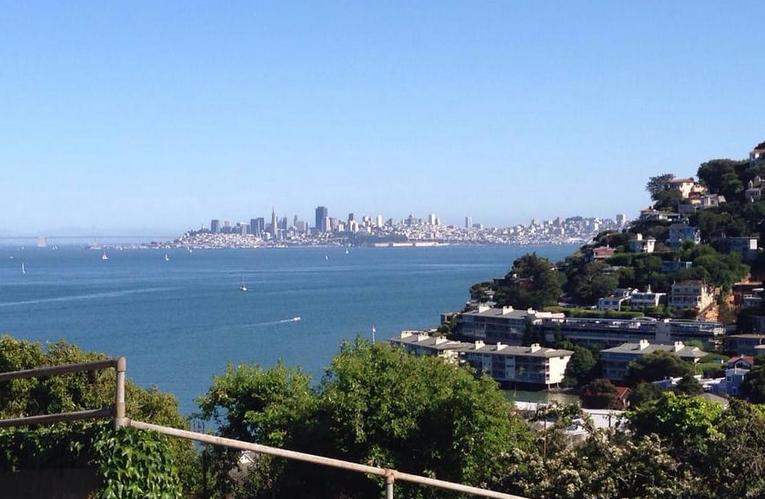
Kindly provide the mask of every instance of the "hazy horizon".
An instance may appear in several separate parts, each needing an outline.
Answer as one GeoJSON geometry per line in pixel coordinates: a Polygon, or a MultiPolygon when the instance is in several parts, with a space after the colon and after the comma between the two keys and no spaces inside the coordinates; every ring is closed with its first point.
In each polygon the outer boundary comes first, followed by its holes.
{"type": "Polygon", "coordinates": [[[0,169],[0,235],[50,233],[75,228],[84,236],[103,231],[181,232],[217,218],[244,221],[271,213],[312,221],[315,205],[328,206],[331,216],[382,214],[386,219],[435,213],[446,223],[460,224],[466,215],[488,226],[505,226],[559,216],[634,216],[650,202],[644,188],[648,176],[667,172],[692,176],[701,162],[715,158],[745,158],[753,146],[765,139],[765,116],[757,105],[765,96],[761,67],[765,33],[752,23],[765,15],[765,3],[741,1],[736,8],[713,2],[572,2],[563,4],[446,2],[421,2],[299,4],[279,2],[204,4],[136,2],[129,5],[43,2],[7,4],[0,14],[0,169]]]}

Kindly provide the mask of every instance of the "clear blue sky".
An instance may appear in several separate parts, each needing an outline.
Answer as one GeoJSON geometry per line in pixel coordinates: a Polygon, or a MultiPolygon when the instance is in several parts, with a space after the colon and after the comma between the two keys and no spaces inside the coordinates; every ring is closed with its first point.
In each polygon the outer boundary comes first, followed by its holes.
{"type": "Polygon", "coordinates": [[[689,176],[703,160],[719,157],[743,158],[765,135],[765,29],[765,2],[443,2],[92,2],[5,2],[0,7],[0,233],[47,232],[70,229],[181,230],[219,217],[238,221],[269,214],[272,204],[280,214],[312,219],[314,206],[323,204],[336,216],[351,212],[398,217],[436,212],[447,222],[458,223],[467,213],[482,223],[502,225],[561,215],[612,216],[619,211],[634,214],[648,202],[643,187],[648,176],[667,171],[689,176]]]}

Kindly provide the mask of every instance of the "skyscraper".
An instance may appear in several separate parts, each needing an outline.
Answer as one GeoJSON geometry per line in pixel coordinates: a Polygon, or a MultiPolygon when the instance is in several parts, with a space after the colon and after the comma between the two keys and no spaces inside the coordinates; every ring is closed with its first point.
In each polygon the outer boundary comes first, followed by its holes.
{"type": "Polygon", "coordinates": [[[210,226],[210,230],[212,233],[216,233],[216,234],[220,232],[220,220],[216,219],[212,219],[211,222],[210,226]]]}
{"type": "Polygon", "coordinates": [[[317,231],[321,233],[326,232],[328,229],[327,225],[328,213],[328,209],[323,206],[318,206],[315,211],[315,226],[317,231]]]}
{"type": "Polygon", "coordinates": [[[259,217],[250,220],[250,232],[258,237],[262,236],[265,228],[265,220],[263,217],[259,217]]]}
{"type": "Polygon", "coordinates": [[[271,234],[275,239],[278,233],[278,226],[276,213],[274,208],[272,208],[271,223],[271,234]]]}
{"type": "Polygon", "coordinates": [[[465,227],[466,229],[470,229],[472,226],[472,219],[470,216],[466,216],[465,219],[465,227]]]}

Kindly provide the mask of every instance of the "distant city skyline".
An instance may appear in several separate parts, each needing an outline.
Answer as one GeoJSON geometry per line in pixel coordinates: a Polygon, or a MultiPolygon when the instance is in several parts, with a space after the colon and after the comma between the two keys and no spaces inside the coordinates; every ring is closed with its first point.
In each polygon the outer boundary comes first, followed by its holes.
{"type": "Polygon", "coordinates": [[[649,1],[632,4],[600,2],[536,3],[411,2],[302,4],[261,2],[189,7],[183,2],[140,2],[129,5],[81,3],[8,3],[0,17],[0,59],[0,234],[67,232],[174,232],[207,223],[212,215],[247,221],[255,215],[270,219],[271,207],[310,222],[319,203],[337,213],[382,214],[387,218],[437,213],[446,224],[464,224],[464,217],[499,227],[576,214],[605,217],[621,211],[633,217],[649,203],[644,188],[647,177],[669,171],[692,176],[701,162],[717,157],[745,158],[751,147],[765,139],[765,118],[758,104],[765,100],[761,61],[765,30],[743,28],[765,15],[765,3],[742,1],[734,8],[718,2],[649,1]]]}

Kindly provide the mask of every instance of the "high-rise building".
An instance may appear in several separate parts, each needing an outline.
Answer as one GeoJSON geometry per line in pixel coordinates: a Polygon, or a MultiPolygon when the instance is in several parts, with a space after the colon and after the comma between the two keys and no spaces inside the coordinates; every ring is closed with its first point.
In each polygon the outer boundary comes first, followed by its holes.
{"type": "Polygon", "coordinates": [[[272,208],[271,223],[271,234],[275,239],[278,233],[278,225],[276,213],[274,208],[272,208]]]}
{"type": "Polygon", "coordinates": [[[466,229],[470,229],[472,225],[472,219],[470,216],[466,216],[465,219],[464,225],[466,229]]]}
{"type": "Polygon", "coordinates": [[[263,217],[259,217],[250,220],[250,233],[255,235],[259,237],[263,235],[265,228],[265,220],[263,217]]]}
{"type": "Polygon", "coordinates": [[[220,232],[220,220],[216,219],[212,219],[211,222],[210,226],[210,230],[211,232],[216,234],[220,232]]]}
{"type": "Polygon", "coordinates": [[[287,217],[282,217],[279,222],[279,229],[283,230],[287,230],[288,226],[288,221],[287,217]]]}
{"type": "Polygon", "coordinates": [[[428,224],[431,225],[437,225],[437,216],[434,214],[429,214],[428,217],[428,224]]]}
{"type": "Polygon", "coordinates": [[[353,221],[355,221],[355,217],[354,213],[349,213],[348,215],[348,219],[347,219],[349,223],[353,221]]]}
{"type": "Polygon", "coordinates": [[[376,220],[376,226],[379,227],[383,227],[384,224],[383,217],[382,215],[377,215],[376,220]]]}
{"type": "Polygon", "coordinates": [[[327,232],[329,228],[328,223],[328,209],[323,206],[318,206],[315,211],[315,226],[318,232],[327,232]]]}
{"type": "Polygon", "coordinates": [[[616,221],[617,225],[622,226],[624,226],[626,223],[626,215],[624,214],[617,214],[616,217],[616,221]]]}

